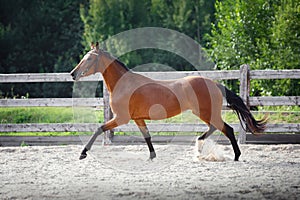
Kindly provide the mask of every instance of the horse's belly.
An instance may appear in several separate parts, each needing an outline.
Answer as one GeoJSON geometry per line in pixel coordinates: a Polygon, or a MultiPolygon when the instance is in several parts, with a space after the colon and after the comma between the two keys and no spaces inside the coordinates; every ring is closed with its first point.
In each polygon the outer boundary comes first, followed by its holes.
{"type": "Polygon", "coordinates": [[[178,99],[178,97],[173,90],[160,84],[152,84],[148,84],[137,89],[131,96],[129,103],[129,111],[132,119],[151,119],[156,120],[168,118],[176,115],[181,113],[184,108],[183,107],[178,99]]]}
{"type": "Polygon", "coordinates": [[[173,109],[175,108],[166,107],[161,104],[153,104],[153,105],[145,107],[146,106],[136,109],[132,109],[131,115],[131,119],[142,119],[159,120],[169,118],[177,115],[181,113],[181,110],[177,108],[173,109]]]}

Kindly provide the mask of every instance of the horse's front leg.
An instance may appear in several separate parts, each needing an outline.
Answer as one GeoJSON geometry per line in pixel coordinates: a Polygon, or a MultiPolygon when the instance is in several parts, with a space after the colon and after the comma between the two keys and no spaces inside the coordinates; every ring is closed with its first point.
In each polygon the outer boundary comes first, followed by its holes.
{"type": "Polygon", "coordinates": [[[102,128],[102,126],[98,128],[96,132],[92,135],[88,142],[85,146],[85,147],[82,151],[79,159],[81,160],[87,157],[87,150],[88,152],[91,148],[96,139],[100,134],[104,132],[102,128]]]}
{"type": "Polygon", "coordinates": [[[97,137],[104,132],[112,129],[122,124],[118,124],[116,118],[114,118],[103,125],[97,129],[97,130],[91,137],[88,142],[85,146],[81,153],[80,157],[79,159],[81,160],[87,157],[87,150],[88,152],[91,148],[97,137]]]}
{"type": "Polygon", "coordinates": [[[143,135],[149,149],[150,153],[150,157],[149,159],[151,160],[155,158],[156,156],[156,154],[153,146],[151,140],[151,136],[144,120],[135,120],[135,122],[139,128],[143,135]]]}

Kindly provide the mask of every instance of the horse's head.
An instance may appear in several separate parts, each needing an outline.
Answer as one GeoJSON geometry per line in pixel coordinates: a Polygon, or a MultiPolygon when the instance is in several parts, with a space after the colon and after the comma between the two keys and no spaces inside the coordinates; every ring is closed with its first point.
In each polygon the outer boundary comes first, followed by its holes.
{"type": "Polygon", "coordinates": [[[74,80],[78,80],[83,77],[90,76],[88,75],[94,74],[98,72],[98,66],[100,58],[101,51],[99,48],[99,43],[97,42],[95,46],[92,42],[91,47],[91,49],[82,59],[79,63],[70,73],[73,79],[74,80]]]}

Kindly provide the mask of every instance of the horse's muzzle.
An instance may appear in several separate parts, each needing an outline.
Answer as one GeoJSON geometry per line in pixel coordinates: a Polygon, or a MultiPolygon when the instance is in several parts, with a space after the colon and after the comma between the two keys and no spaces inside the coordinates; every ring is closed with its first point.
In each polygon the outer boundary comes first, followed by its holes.
{"type": "Polygon", "coordinates": [[[71,76],[74,81],[76,81],[78,76],[77,77],[77,73],[75,72],[73,72],[69,74],[71,75],[71,76]]]}

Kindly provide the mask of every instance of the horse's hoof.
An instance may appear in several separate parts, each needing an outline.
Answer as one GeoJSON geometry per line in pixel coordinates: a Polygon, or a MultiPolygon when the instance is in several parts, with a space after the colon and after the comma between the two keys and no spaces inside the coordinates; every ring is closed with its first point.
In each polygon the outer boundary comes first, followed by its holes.
{"type": "Polygon", "coordinates": [[[200,136],[196,139],[199,140],[203,140],[206,139],[202,136],[200,136]]]}
{"type": "Polygon", "coordinates": [[[241,154],[240,151],[236,153],[235,156],[234,161],[238,161],[241,154]]]}
{"type": "Polygon", "coordinates": [[[85,147],[81,154],[79,160],[85,159],[87,157],[87,153],[86,152],[88,151],[85,147]]]}
{"type": "Polygon", "coordinates": [[[235,156],[234,161],[239,161],[239,156],[237,157],[236,158],[235,156]]]}
{"type": "Polygon", "coordinates": [[[152,160],[156,157],[156,153],[154,152],[150,152],[150,158],[148,159],[152,160]]]}
{"type": "Polygon", "coordinates": [[[87,154],[81,154],[79,160],[85,159],[87,156],[87,154]]]}

